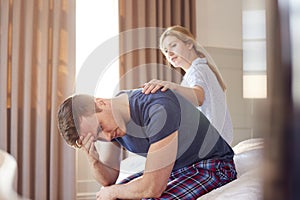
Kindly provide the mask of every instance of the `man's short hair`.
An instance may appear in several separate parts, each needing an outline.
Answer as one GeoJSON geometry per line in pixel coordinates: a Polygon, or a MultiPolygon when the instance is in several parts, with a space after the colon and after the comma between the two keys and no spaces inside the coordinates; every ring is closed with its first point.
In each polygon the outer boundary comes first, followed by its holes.
{"type": "Polygon", "coordinates": [[[58,113],[58,126],[61,136],[63,137],[67,144],[75,148],[80,148],[80,146],[77,141],[78,141],[79,137],[79,128],[80,120],[82,116],[88,116],[93,114],[97,111],[96,106],[94,99],[94,97],[89,95],[77,94],[79,95],[74,95],[67,98],[63,101],[59,108],[58,113]]]}

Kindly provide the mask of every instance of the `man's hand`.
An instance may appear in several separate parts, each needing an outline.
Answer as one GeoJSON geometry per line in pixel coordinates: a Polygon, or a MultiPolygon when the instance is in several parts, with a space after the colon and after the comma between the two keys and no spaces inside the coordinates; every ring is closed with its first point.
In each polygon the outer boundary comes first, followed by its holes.
{"type": "Polygon", "coordinates": [[[117,179],[119,174],[120,162],[120,157],[121,151],[120,147],[110,142],[108,143],[109,145],[107,151],[101,151],[101,158],[95,146],[95,137],[90,133],[89,132],[86,136],[82,136],[78,139],[78,143],[82,146],[81,147],[80,149],[86,153],[91,169],[92,173],[93,173],[94,177],[101,185],[106,186],[114,184],[117,179]]]}
{"type": "Polygon", "coordinates": [[[82,146],[81,147],[81,148],[86,154],[90,163],[91,164],[92,164],[97,161],[99,161],[99,155],[95,146],[94,143],[95,138],[94,137],[91,133],[88,133],[86,137],[80,136],[80,141],[82,146]]]}
{"type": "Polygon", "coordinates": [[[114,192],[110,191],[110,187],[102,187],[99,192],[97,192],[96,196],[97,200],[115,200],[117,199],[113,197],[113,193],[114,192]]]}

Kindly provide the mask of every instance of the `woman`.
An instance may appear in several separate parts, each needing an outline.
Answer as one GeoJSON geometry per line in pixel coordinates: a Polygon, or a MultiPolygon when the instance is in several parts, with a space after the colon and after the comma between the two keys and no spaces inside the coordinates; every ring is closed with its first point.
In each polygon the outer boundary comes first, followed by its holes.
{"type": "Polygon", "coordinates": [[[165,91],[169,88],[175,90],[183,95],[202,111],[215,127],[228,144],[231,144],[233,137],[233,129],[230,114],[227,106],[225,93],[226,87],[222,78],[215,65],[207,61],[208,56],[205,51],[197,42],[189,30],[181,26],[173,26],[166,29],[162,34],[160,38],[160,48],[169,63],[176,68],[182,68],[185,72],[181,85],[172,82],[153,79],[149,82],[144,84],[143,91],[145,94],[154,93],[158,90],[165,91]]]}

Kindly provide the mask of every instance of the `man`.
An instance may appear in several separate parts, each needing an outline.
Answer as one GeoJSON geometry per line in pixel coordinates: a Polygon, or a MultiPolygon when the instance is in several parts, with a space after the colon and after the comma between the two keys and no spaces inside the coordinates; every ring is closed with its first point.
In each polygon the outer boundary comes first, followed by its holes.
{"type": "Polygon", "coordinates": [[[96,180],[103,186],[97,194],[97,200],[124,199],[196,199],[200,196],[235,179],[236,173],[233,161],[233,151],[201,112],[183,97],[171,90],[163,92],[158,91],[154,94],[143,94],[141,89],[135,89],[121,92],[112,99],[95,98],[87,95],[75,95],[68,98],[61,104],[58,114],[60,132],[67,143],[72,146],[83,149],[87,155],[96,180]],[[120,183],[116,184],[120,169],[120,148],[113,148],[109,155],[99,155],[94,145],[97,140],[109,141],[116,147],[124,147],[129,151],[147,157],[144,171],[127,179],[120,183]]]}

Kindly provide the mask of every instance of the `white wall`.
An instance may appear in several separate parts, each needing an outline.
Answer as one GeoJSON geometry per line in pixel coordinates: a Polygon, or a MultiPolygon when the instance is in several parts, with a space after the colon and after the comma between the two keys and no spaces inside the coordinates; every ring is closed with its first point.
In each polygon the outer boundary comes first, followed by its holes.
{"type": "Polygon", "coordinates": [[[203,46],[234,49],[242,49],[242,0],[196,0],[197,34],[197,39],[203,46]]]}
{"type": "MultiPolygon", "coordinates": [[[[245,5],[246,0],[196,0],[197,20],[197,39],[206,49],[217,65],[227,85],[227,95],[228,105],[230,110],[234,128],[234,140],[232,146],[243,140],[256,137],[264,137],[264,132],[268,127],[268,104],[265,100],[243,99],[243,55],[242,32],[242,12],[245,7],[250,7],[249,5],[245,5]],[[262,118],[267,123],[256,123],[262,118]],[[261,110],[266,110],[266,112],[261,112],[261,110]]],[[[261,6],[262,3],[255,0],[249,0],[257,6],[261,6]]]]}

